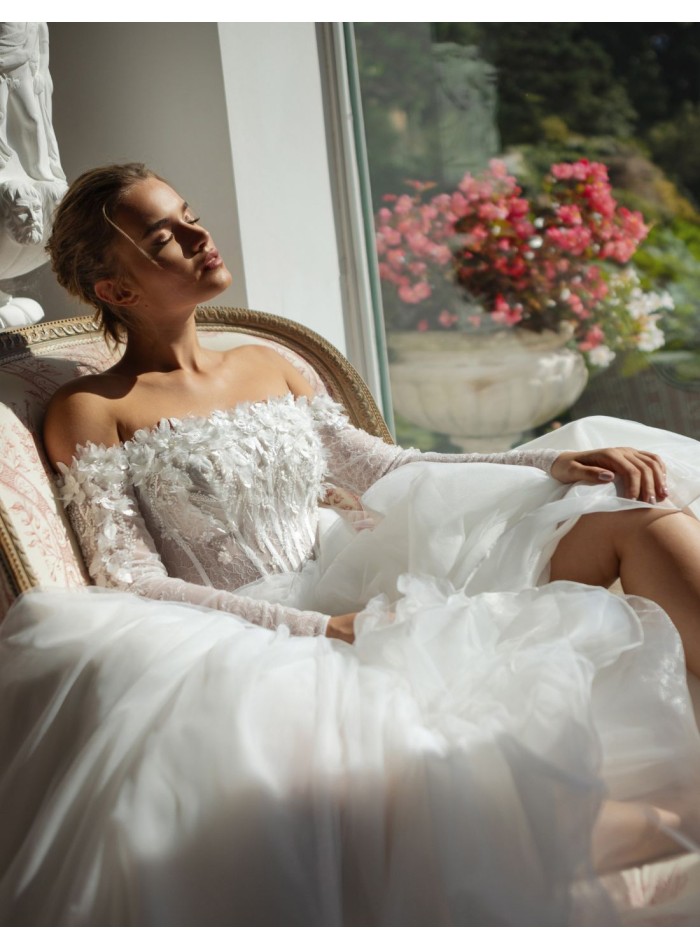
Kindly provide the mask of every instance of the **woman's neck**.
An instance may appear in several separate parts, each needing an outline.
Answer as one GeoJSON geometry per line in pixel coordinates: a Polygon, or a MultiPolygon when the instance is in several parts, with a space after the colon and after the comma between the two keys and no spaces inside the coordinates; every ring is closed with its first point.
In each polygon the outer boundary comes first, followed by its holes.
{"type": "Polygon", "coordinates": [[[150,372],[171,372],[179,370],[195,372],[203,371],[207,361],[207,351],[202,348],[198,339],[194,312],[185,322],[143,323],[143,332],[129,331],[125,353],[114,368],[135,375],[150,372]]]}

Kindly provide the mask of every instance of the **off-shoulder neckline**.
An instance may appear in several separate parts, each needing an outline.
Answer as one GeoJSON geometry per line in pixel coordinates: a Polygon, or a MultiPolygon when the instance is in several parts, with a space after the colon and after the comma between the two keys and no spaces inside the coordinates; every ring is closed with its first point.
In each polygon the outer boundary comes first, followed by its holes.
{"type": "Polygon", "coordinates": [[[232,418],[240,414],[265,406],[280,404],[287,402],[301,407],[321,402],[329,402],[333,407],[337,405],[330,395],[326,393],[317,394],[310,398],[304,395],[296,396],[292,392],[259,400],[247,400],[239,402],[234,406],[227,409],[216,408],[209,413],[200,415],[192,414],[181,416],[164,416],[152,425],[140,427],[129,438],[109,446],[89,441],[76,445],[73,456],[73,463],[89,452],[97,450],[108,452],[125,452],[129,447],[162,430],[172,431],[187,423],[196,423],[205,424],[218,417],[232,418]]]}

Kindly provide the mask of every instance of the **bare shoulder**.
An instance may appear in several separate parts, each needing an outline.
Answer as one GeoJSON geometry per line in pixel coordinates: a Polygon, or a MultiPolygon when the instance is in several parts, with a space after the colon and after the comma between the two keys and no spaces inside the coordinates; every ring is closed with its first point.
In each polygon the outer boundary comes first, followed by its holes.
{"type": "Polygon", "coordinates": [[[256,372],[269,376],[271,383],[275,379],[281,379],[294,395],[311,397],[315,395],[313,388],[302,374],[295,368],[291,362],[275,349],[269,346],[257,344],[247,344],[228,352],[239,355],[233,358],[245,360],[248,366],[256,372]]]}
{"type": "Polygon", "coordinates": [[[43,424],[43,441],[50,461],[56,468],[58,461],[68,465],[74,456],[76,447],[91,442],[108,446],[119,443],[119,436],[115,406],[124,393],[125,380],[109,372],[76,378],[58,389],[49,402],[43,424]]]}
{"type": "Polygon", "coordinates": [[[262,365],[277,366],[283,362],[287,362],[275,349],[270,346],[263,344],[250,343],[238,346],[225,351],[228,358],[233,361],[243,360],[247,362],[253,361],[262,365]]]}

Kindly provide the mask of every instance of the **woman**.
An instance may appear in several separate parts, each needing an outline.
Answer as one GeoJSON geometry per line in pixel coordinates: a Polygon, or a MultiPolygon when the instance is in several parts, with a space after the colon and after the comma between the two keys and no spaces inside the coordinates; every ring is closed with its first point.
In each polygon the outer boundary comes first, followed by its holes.
{"type": "Polygon", "coordinates": [[[576,448],[589,429],[565,430],[517,452],[488,456],[442,456],[391,447],[357,430],[281,356],[264,345],[213,353],[200,347],[193,309],[227,288],[232,279],[204,226],[170,185],[139,164],[95,169],[74,182],[58,211],[49,250],[60,283],[99,309],[107,337],[127,340],[123,355],[108,372],[75,380],[57,392],[46,413],[44,440],[97,591],[30,595],[13,611],[4,637],[11,650],[3,665],[17,695],[45,694],[23,737],[12,736],[14,763],[7,781],[15,794],[28,768],[46,777],[52,791],[22,807],[14,822],[0,892],[0,910],[13,922],[144,923],[605,923],[615,914],[596,873],[657,857],[698,830],[691,793],[700,771],[700,746],[687,699],[677,627],[689,668],[700,672],[700,524],[686,507],[697,495],[698,443],[631,424],[639,448],[576,448]],[[364,531],[318,508],[328,480],[361,495],[364,531]],[[38,739],[53,732],[72,736],[65,753],[38,739]],[[619,576],[628,600],[604,590],[619,576]]]}

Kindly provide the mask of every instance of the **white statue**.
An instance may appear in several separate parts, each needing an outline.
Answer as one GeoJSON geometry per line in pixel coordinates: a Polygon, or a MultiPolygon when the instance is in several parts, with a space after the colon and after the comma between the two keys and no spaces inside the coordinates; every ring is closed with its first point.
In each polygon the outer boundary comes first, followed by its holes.
{"type": "MultiPolygon", "coordinates": [[[[68,186],[61,166],[56,138],[53,130],[51,109],[52,83],[48,66],[48,29],[46,23],[12,23],[0,23],[0,280],[14,278],[29,272],[46,262],[45,248],[52,212],[68,186]]],[[[0,290],[0,326],[14,326],[36,322],[44,315],[40,305],[29,298],[13,297],[0,290]]]]}

